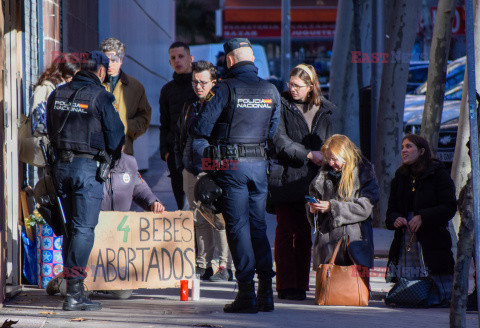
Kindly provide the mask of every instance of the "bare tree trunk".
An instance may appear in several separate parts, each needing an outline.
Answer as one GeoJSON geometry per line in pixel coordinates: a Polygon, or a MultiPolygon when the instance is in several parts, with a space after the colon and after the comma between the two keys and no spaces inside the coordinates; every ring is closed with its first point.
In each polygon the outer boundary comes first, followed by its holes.
{"type": "MultiPolygon", "coordinates": [[[[466,68],[463,90],[459,122],[453,165],[452,166],[452,178],[455,182],[456,190],[461,190],[459,197],[459,213],[461,217],[460,226],[458,230],[458,213],[454,220],[453,225],[458,234],[457,250],[454,279],[450,311],[450,327],[466,327],[466,302],[468,290],[468,280],[469,270],[474,244],[474,222],[472,184],[471,177],[466,184],[467,174],[471,169],[471,164],[466,143],[470,137],[468,98],[468,71],[466,68]]],[[[475,53],[475,78],[477,93],[480,92],[480,0],[474,1],[474,31],[475,53]]]]}
{"type": "Polygon", "coordinates": [[[450,43],[456,0],[439,0],[435,18],[433,34],[432,45],[430,52],[426,97],[421,129],[421,133],[429,143],[432,150],[435,154],[438,146],[439,131],[445,94],[445,88],[447,60],[450,49],[450,43]]]}
{"type": "Polygon", "coordinates": [[[372,17],[372,0],[361,0],[359,1],[354,1],[354,21],[353,28],[355,49],[364,53],[369,54],[369,59],[364,62],[356,64],[357,70],[357,78],[358,90],[368,85],[370,81],[372,60],[372,23],[371,25],[372,17]]]}
{"type": "Polygon", "coordinates": [[[352,63],[352,57],[351,52],[354,48],[353,21],[354,10],[352,1],[348,0],[339,0],[337,12],[337,21],[342,23],[336,25],[335,36],[332,54],[330,76],[330,100],[337,105],[338,109],[333,118],[334,132],[346,134],[354,143],[359,144],[358,109],[358,93],[356,64],[352,63]]]}
{"type": "MultiPolygon", "coordinates": [[[[462,92],[462,97],[460,107],[459,119],[457,131],[457,136],[454,155],[451,172],[451,176],[456,188],[456,197],[458,198],[461,189],[465,184],[468,174],[471,170],[471,162],[466,144],[470,137],[469,111],[467,97],[468,99],[468,70],[465,70],[464,81],[462,92]]],[[[452,251],[455,259],[457,256],[457,245],[460,222],[460,215],[458,211],[450,222],[448,227],[452,240],[452,251]]]]}
{"type": "MultiPolygon", "coordinates": [[[[456,197],[458,198],[460,191],[465,184],[468,174],[471,170],[471,162],[466,144],[470,137],[469,111],[467,97],[468,99],[468,70],[465,70],[464,78],[464,82],[462,90],[462,97],[460,106],[459,119],[457,131],[457,135],[455,149],[451,171],[451,177],[454,182],[456,189],[456,197]]],[[[455,259],[457,256],[457,247],[459,228],[461,219],[458,210],[449,224],[448,228],[452,239],[452,251],[455,259]]]]}
{"type": "Polygon", "coordinates": [[[469,269],[472,258],[474,242],[474,218],[472,182],[470,178],[460,194],[459,201],[459,210],[461,217],[461,221],[459,235],[459,239],[457,247],[457,257],[455,265],[454,284],[453,286],[450,310],[450,327],[466,327],[466,306],[468,290],[468,283],[469,269]]]}
{"type": "MultiPolygon", "coordinates": [[[[451,175],[456,187],[457,197],[461,189],[465,184],[468,174],[471,170],[471,162],[466,144],[470,137],[469,113],[468,102],[468,85],[467,78],[468,70],[465,70],[465,74],[460,111],[457,135],[455,150],[452,166],[451,175]]],[[[479,93],[480,91],[480,18],[478,13],[480,4],[478,0],[477,0],[475,6],[475,20],[474,24],[475,34],[474,36],[475,40],[476,77],[475,75],[477,90],[479,93]]],[[[453,229],[457,235],[459,231],[460,219],[458,212],[452,220],[453,229]]]]}
{"type": "MultiPolygon", "coordinates": [[[[402,61],[388,62],[383,68],[381,89],[378,109],[375,160],[375,168],[380,190],[381,197],[374,213],[374,222],[376,226],[383,226],[387,207],[391,181],[400,162],[400,142],[402,135],[405,94],[409,63],[402,61]]],[[[421,1],[395,0],[393,6],[393,11],[390,21],[386,46],[386,50],[390,53],[401,53],[410,56],[415,39],[420,13],[421,1]]]]}

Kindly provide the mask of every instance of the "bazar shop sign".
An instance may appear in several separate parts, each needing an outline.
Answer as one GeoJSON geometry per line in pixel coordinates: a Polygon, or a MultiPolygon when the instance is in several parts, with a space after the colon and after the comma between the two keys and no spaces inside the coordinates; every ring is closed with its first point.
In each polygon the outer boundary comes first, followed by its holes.
{"type": "Polygon", "coordinates": [[[152,212],[101,212],[98,225],[95,230],[95,242],[88,262],[86,284],[88,290],[107,290],[175,287],[180,280],[193,278],[195,267],[194,234],[192,211],[177,211],[175,212],[165,212],[159,215],[152,212]]]}
{"type": "MultiPolygon", "coordinates": [[[[225,23],[223,27],[223,37],[228,38],[244,37],[251,38],[281,38],[281,23],[225,23]]],[[[291,38],[334,38],[335,23],[291,23],[291,38]]]]}

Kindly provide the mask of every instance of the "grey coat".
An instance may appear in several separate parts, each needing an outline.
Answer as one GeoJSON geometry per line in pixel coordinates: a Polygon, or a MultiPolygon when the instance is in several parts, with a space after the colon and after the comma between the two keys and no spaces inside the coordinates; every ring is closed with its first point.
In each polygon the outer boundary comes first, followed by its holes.
{"type": "MultiPolygon", "coordinates": [[[[318,226],[313,247],[313,262],[314,268],[329,262],[336,244],[345,230],[350,239],[349,252],[356,264],[373,268],[373,258],[374,252],[372,222],[370,217],[374,204],[379,200],[379,188],[372,165],[367,159],[363,158],[361,163],[354,169],[353,173],[355,177],[353,195],[349,201],[342,201],[338,199],[332,176],[329,173],[330,167],[324,166],[310,186],[310,195],[322,200],[330,201],[331,211],[323,214],[319,212],[316,219],[318,226]]],[[[337,260],[344,263],[350,263],[344,259],[346,252],[339,252],[337,260]]],[[[307,215],[310,223],[314,228],[314,215],[307,210],[307,215]]]]}
{"type": "Polygon", "coordinates": [[[138,166],[135,158],[122,152],[120,159],[116,162],[114,167],[110,172],[110,176],[104,184],[104,192],[101,211],[129,211],[133,200],[146,211],[150,211],[150,206],[159,199],[153,193],[138,171],[138,166]]]}

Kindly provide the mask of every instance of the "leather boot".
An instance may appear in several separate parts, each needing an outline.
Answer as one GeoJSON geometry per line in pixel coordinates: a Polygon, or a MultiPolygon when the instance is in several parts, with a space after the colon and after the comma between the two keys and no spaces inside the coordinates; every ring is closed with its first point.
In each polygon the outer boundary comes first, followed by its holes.
{"type": "Polygon", "coordinates": [[[102,305],[98,302],[92,302],[89,298],[85,296],[83,281],[78,279],[67,279],[67,295],[64,301],[63,306],[63,310],[68,311],[78,311],[82,310],[89,311],[102,310],[102,305]]]}
{"type": "Polygon", "coordinates": [[[257,297],[258,310],[264,312],[270,312],[274,310],[273,292],[272,287],[272,279],[270,278],[268,279],[259,279],[259,284],[258,288],[257,297]]]}
{"type": "Polygon", "coordinates": [[[253,281],[246,282],[242,282],[238,281],[238,288],[239,290],[235,299],[233,302],[224,306],[224,312],[229,313],[257,313],[258,309],[257,304],[255,292],[255,285],[253,281]]]}

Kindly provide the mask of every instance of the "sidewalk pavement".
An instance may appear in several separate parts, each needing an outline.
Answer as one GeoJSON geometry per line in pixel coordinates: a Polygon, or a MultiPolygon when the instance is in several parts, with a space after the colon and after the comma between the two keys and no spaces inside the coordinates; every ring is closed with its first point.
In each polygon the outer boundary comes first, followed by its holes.
{"type": "MultiPolygon", "coordinates": [[[[368,307],[322,307],[314,305],[314,274],[312,273],[310,281],[310,290],[307,294],[307,299],[303,301],[279,300],[275,295],[275,311],[269,313],[247,314],[227,314],[222,311],[223,305],[233,300],[236,293],[235,282],[216,283],[212,282],[201,282],[200,300],[183,302],[179,300],[180,296],[179,288],[156,290],[143,289],[135,291],[129,300],[117,300],[105,295],[99,294],[92,296],[94,300],[102,302],[103,310],[94,312],[67,312],[62,310],[62,296],[48,296],[45,291],[35,288],[27,288],[15,298],[7,302],[4,308],[0,310],[0,324],[7,320],[19,321],[11,327],[17,328],[32,327],[38,328],[91,327],[113,327],[117,328],[148,327],[264,327],[286,328],[291,327],[390,327],[394,328],[405,327],[447,327],[449,322],[449,309],[420,309],[388,308],[380,298],[371,300],[368,307]]],[[[467,327],[478,327],[478,313],[467,313],[467,327]]],[[[378,290],[373,282],[372,287],[378,290]]]]}
{"type": "MultiPolygon", "coordinates": [[[[223,305],[233,300],[237,292],[235,282],[225,282],[219,283],[201,282],[201,297],[199,301],[181,302],[179,288],[157,289],[142,289],[134,291],[133,296],[127,300],[118,300],[104,294],[94,294],[92,298],[103,303],[103,310],[95,312],[66,312],[62,310],[62,296],[48,296],[44,290],[26,286],[21,293],[6,302],[4,308],[0,310],[0,327],[6,319],[17,321],[12,327],[16,328],[31,327],[39,328],[76,327],[88,328],[93,327],[113,327],[117,328],[144,327],[304,327],[312,326],[319,327],[379,327],[446,327],[449,323],[449,309],[411,309],[386,307],[384,303],[384,295],[391,287],[379,273],[371,278],[372,298],[368,307],[322,307],[314,305],[315,273],[310,274],[310,289],[307,293],[307,299],[303,301],[280,300],[275,296],[275,311],[270,313],[246,314],[227,314],[222,311],[223,305]]],[[[150,170],[143,176],[169,211],[176,209],[165,164],[156,153],[150,160],[150,170]]],[[[383,229],[374,229],[375,267],[383,269],[386,265],[386,257],[394,232],[383,229]]],[[[275,231],[275,216],[267,215],[267,233],[272,245],[275,231]]],[[[478,327],[478,313],[467,313],[467,327],[478,327]]]]}

